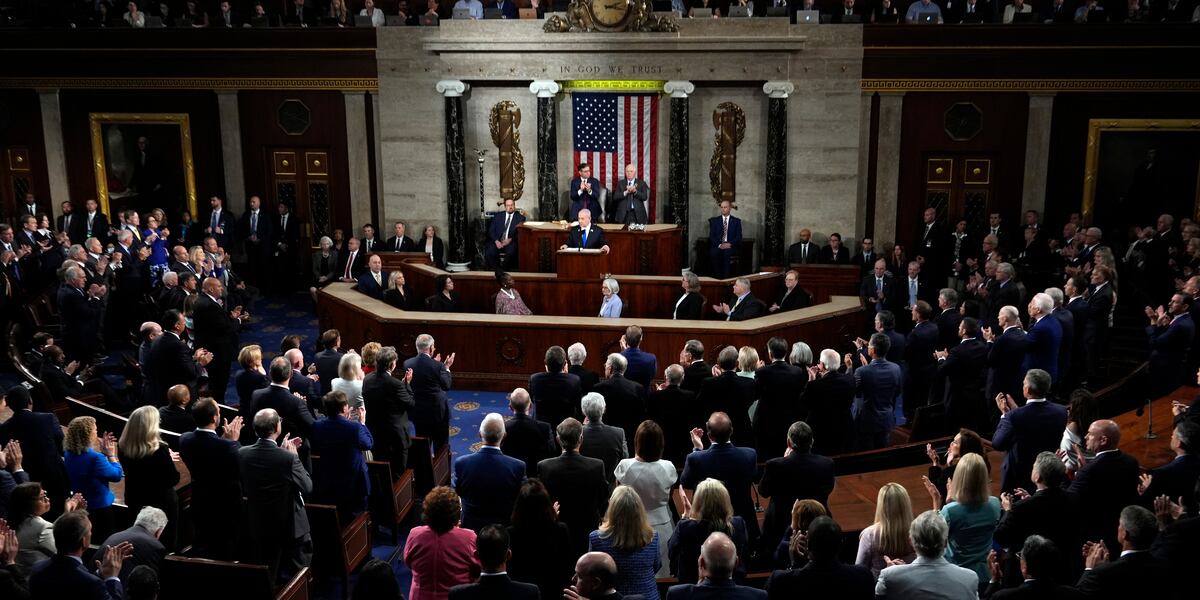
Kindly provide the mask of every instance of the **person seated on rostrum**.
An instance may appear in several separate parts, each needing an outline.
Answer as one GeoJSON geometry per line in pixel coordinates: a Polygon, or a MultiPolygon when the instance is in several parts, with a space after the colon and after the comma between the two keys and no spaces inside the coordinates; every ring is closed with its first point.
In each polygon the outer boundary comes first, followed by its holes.
{"type": "Polygon", "coordinates": [[[438,312],[461,312],[458,301],[458,296],[454,292],[454,284],[452,279],[449,274],[441,274],[435,280],[435,288],[438,292],[426,299],[427,306],[430,310],[438,312]]]}
{"type": "Polygon", "coordinates": [[[514,287],[513,277],[508,272],[498,271],[495,276],[500,288],[495,297],[495,304],[496,314],[519,315],[532,315],[531,311],[524,302],[519,292],[514,287]]]}
{"type": "Polygon", "coordinates": [[[609,277],[604,279],[602,283],[602,290],[603,299],[598,316],[604,318],[620,318],[623,307],[623,303],[619,295],[619,283],[613,278],[609,277]]]}

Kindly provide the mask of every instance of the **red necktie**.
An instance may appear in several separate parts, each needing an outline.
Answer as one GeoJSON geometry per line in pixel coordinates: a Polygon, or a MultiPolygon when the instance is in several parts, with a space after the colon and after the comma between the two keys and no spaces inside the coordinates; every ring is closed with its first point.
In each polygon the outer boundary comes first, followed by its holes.
{"type": "Polygon", "coordinates": [[[346,269],[344,277],[347,278],[351,278],[351,269],[355,256],[356,252],[351,252],[348,258],[347,263],[346,269]]]}

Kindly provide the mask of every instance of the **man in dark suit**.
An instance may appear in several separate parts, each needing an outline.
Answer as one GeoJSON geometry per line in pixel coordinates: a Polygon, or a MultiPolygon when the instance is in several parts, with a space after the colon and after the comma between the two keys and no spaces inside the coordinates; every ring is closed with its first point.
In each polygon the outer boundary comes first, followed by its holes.
{"type": "Polygon", "coordinates": [[[602,421],[608,406],[604,396],[597,392],[590,392],[581,399],[581,409],[585,419],[583,426],[583,437],[579,447],[580,454],[601,460],[604,464],[604,475],[610,487],[615,483],[614,470],[619,461],[629,456],[625,432],[622,428],[606,424],[602,421]]]}
{"type": "Polygon", "coordinates": [[[340,362],[345,353],[340,349],[341,339],[340,332],[336,329],[329,329],[322,333],[318,343],[321,349],[315,356],[316,373],[319,377],[318,381],[321,395],[329,393],[333,379],[339,377],[339,368],[340,362]]]}
{"type": "Polygon", "coordinates": [[[70,487],[68,476],[62,459],[64,434],[62,428],[53,414],[31,411],[31,395],[24,384],[17,384],[8,390],[0,404],[6,403],[13,414],[8,420],[0,425],[0,448],[15,440],[21,446],[22,465],[31,480],[39,482],[51,500],[50,517],[59,514],[62,509],[62,502],[67,498],[70,487]]]}
{"type": "Polygon", "coordinates": [[[938,292],[937,305],[937,314],[934,318],[934,323],[938,326],[939,338],[938,348],[945,349],[957,344],[959,327],[962,317],[959,306],[959,297],[958,292],[951,288],[944,288],[938,292]]]}
{"type": "Polygon", "coordinates": [[[1065,307],[1063,289],[1050,287],[1045,289],[1044,293],[1051,297],[1054,304],[1054,309],[1050,315],[1058,320],[1062,332],[1058,358],[1058,381],[1062,384],[1069,385],[1068,376],[1076,337],[1073,314],[1065,307]]]}
{"type": "Polygon", "coordinates": [[[800,399],[808,382],[808,372],[803,368],[788,364],[787,358],[789,347],[785,339],[772,336],[767,345],[770,363],[756,370],[755,395],[758,400],[757,410],[753,424],[754,435],[758,457],[762,460],[769,460],[783,455],[785,451],[788,425],[802,419],[800,399]]]}
{"type": "Polygon", "coordinates": [[[601,188],[599,180],[591,176],[592,172],[591,166],[585,162],[581,162],[578,167],[576,176],[571,179],[569,185],[569,205],[565,220],[570,223],[580,220],[578,215],[582,211],[587,209],[592,218],[599,219],[602,209],[599,201],[601,188]]]}
{"type": "Polygon", "coordinates": [[[946,425],[948,430],[966,428],[978,431],[987,424],[986,375],[988,348],[985,342],[978,339],[978,321],[970,317],[965,317],[959,327],[960,343],[948,349],[936,352],[938,363],[937,377],[942,381],[944,390],[943,402],[946,408],[946,425]]]}
{"type": "Polygon", "coordinates": [[[830,234],[829,239],[829,244],[822,248],[821,253],[821,263],[826,264],[846,265],[850,264],[850,258],[849,249],[842,244],[842,239],[840,234],[835,232],[830,234]]]}
{"type": "Polygon", "coordinates": [[[1092,289],[1087,297],[1088,319],[1084,335],[1083,345],[1086,349],[1086,364],[1084,368],[1085,383],[1090,380],[1098,373],[1100,360],[1107,352],[1107,346],[1112,325],[1112,317],[1114,305],[1114,297],[1109,269],[1103,265],[1093,267],[1091,278],[1092,289]]]}
{"type": "Polygon", "coordinates": [[[859,9],[855,5],[855,0],[843,0],[842,5],[832,12],[832,22],[836,24],[847,23],[862,23],[862,15],[859,9]]]}
{"type": "Polygon", "coordinates": [[[708,419],[706,425],[707,437],[712,444],[705,450],[701,437],[706,433],[697,427],[690,432],[690,438],[694,451],[688,455],[680,479],[680,486],[686,490],[695,490],[697,485],[706,479],[713,478],[723,482],[731,498],[734,514],[741,517],[745,522],[750,544],[753,548],[759,537],[759,527],[755,508],[752,498],[752,487],[757,465],[757,455],[752,447],[739,447],[731,442],[736,427],[725,412],[714,412],[708,419]]]}
{"type": "Polygon", "coordinates": [[[344,257],[339,256],[339,263],[337,269],[337,275],[340,281],[353,283],[357,283],[360,276],[366,271],[367,261],[366,253],[360,249],[360,242],[358,238],[350,237],[347,242],[347,251],[344,257]]]}
{"type": "Polygon", "coordinates": [[[806,291],[798,285],[799,275],[795,270],[790,270],[785,274],[784,283],[784,289],[780,298],[773,304],[769,307],[768,311],[772,313],[788,311],[806,307],[811,304],[811,298],[807,291],[806,291]]]}
{"type": "Polygon", "coordinates": [[[1150,388],[1148,397],[1153,399],[1170,393],[1182,384],[1187,374],[1185,366],[1190,346],[1194,343],[1195,327],[1190,314],[1191,298],[1182,293],[1177,293],[1171,296],[1170,302],[1166,308],[1160,306],[1156,312],[1148,306],[1145,310],[1146,314],[1150,319],[1150,323],[1146,328],[1150,346],[1149,373],[1150,388]]]}
{"type": "Polygon", "coordinates": [[[895,282],[896,299],[894,305],[897,312],[899,328],[906,333],[911,329],[912,324],[909,320],[912,309],[918,301],[932,302],[936,293],[933,286],[929,284],[926,277],[923,273],[923,267],[916,261],[910,261],[906,268],[907,277],[902,278],[895,282]]]}
{"type": "Polygon", "coordinates": [[[371,254],[368,259],[368,270],[358,277],[357,282],[357,287],[358,291],[370,297],[378,300],[382,300],[384,291],[387,286],[389,274],[382,270],[382,260],[378,254],[371,254]]]}
{"type": "Polygon", "coordinates": [[[645,404],[646,390],[642,385],[625,377],[628,366],[627,360],[620,354],[610,354],[605,363],[605,379],[594,385],[593,392],[602,395],[605,400],[608,424],[623,429],[626,441],[633,441],[638,427],[646,415],[645,404]]]}
{"type": "Polygon", "coordinates": [[[477,531],[485,525],[496,523],[503,525],[508,524],[517,495],[526,478],[526,465],[522,460],[503,454],[500,446],[506,434],[504,419],[497,413],[489,413],[482,421],[479,431],[483,444],[477,452],[462,455],[454,460],[452,484],[462,501],[462,526],[477,531]]]}
{"type": "Polygon", "coordinates": [[[749,278],[739,277],[734,282],[732,286],[733,296],[727,302],[713,306],[714,311],[725,316],[724,321],[742,321],[764,316],[769,313],[764,303],[752,294],[749,278]]]}
{"type": "Polygon", "coordinates": [[[1154,514],[1142,506],[1126,506],[1119,513],[1116,539],[1120,550],[1119,558],[1110,559],[1110,550],[1101,543],[1086,543],[1085,570],[1076,585],[1076,589],[1087,598],[1127,598],[1131,597],[1160,598],[1168,597],[1168,579],[1163,564],[1149,551],[1158,533],[1158,526],[1154,514]]]}
{"type": "Polygon", "coordinates": [[[113,533],[106,538],[100,546],[101,551],[112,551],[126,542],[132,546],[132,553],[123,563],[120,574],[121,580],[128,580],[130,572],[136,567],[144,565],[158,571],[160,563],[167,553],[167,549],[159,539],[167,525],[167,514],[162,510],[152,506],[147,506],[140,509],[132,526],[124,530],[113,533]]]}
{"type": "Polygon", "coordinates": [[[811,231],[807,228],[802,228],[799,232],[797,242],[789,246],[787,254],[789,265],[797,265],[820,264],[822,261],[821,250],[820,246],[811,240],[811,231]]]}
{"type": "Polygon", "coordinates": [[[199,297],[193,313],[193,332],[195,345],[211,352],[213,357],[207,368],[209,376],[209,389],[212,397],[219,402],[223,401],[228,383],[231,363],[239,346],[238,335],[242,322],[249,319],[240,306],[231,309],[223,305],[224,286],[219,279],[209,278],[203,282],[203,292],[199,297]]]}
{"type": "Polygon", "coordinates": [[[985,328],[983,332],[985,340],[989,345],[987,360],[987,398],[994,399],[1003,393],[1021,399],[1023,373],[1022,364],[1025,360],[1026,336],[1019,320],[1017,309],[1012,306],[1003,306],[997,316],[998,321],[995,328],[985,328]]]}
{"type": "Polygon", "coordinates": [[[995,402],[1002,415],[991,441],[994,449],[1006,452],[1003,464],[1002,490],[1031,489],[1030,474],[1036,457],[1040,452],[1053,451],[1058,448],[1067,419],[1066,407],[1047,401],[1051,383],[1049,374],[1042,369],[1031,369],[1025,375],[1023,385],[1023,396],[1026,400],[1023,406],[1019,406],[1010,394],[1002,393],[995,397],[995,402]]]}
{"type": "Polygon", "coordinates": [[[938,348],[939,333],[936,325],[929,320],[932,315],[932,307],[925,300],[919,300],[910,312],[914,325],[905,340],[903,353],[904,369],[906,369],[903,408],[907,420],[911,421],[915,415],[916,409],[929,403],[930,390],[936,373],[936,361],[933,354],[938,348]]]}
{"type": "Polygon", "coordinates": [[[874,597],[875,581],[869,570],[857,565],[845,565],[838,558],[842,541],[842,528],[829,516],[819,516],[811,522],[807,531],[808,563],[800,569],[774,571],[766,584],[768,597],[785,598],[802,598],[807,597],[820,598],[869,599],[874,597]]]}
{"type": "Polygon", "coordinates": [[[530,403],[529,392],[522,388],[516,388],[509,395],[509,406],[513,413],[511,417],[505,421],[505,435],[500,445],[501,450],[505,455],[524,461],[527,477],[537,477],[537,465],[540,461],[553,455],[556,449],[549,424],[533,418],[527,414],[530,403]]]}
{"type": "Polygon", "coordinates": [[[485,247],[485,260],[489,269],[498,269],[517,270],[518,250],[518,242],[517,229],[525,221],[525,217],[515,210],[515,199],[507,198],[504,201],[504,212],[493,215],[488,228],[488,242],[485,247]]]}
{"type": "Polygon", "coordinates": [[[88,238],[95,237],[100,241],[102,245],[107,242],[109,234],[109,223],[106,215],[98,210],[99,206],[98,202],[93,198],[88,198],[85,203],[85,213],[80,215],[83,219],[82,231],[84,240],[88,238]]]}
{"type": "MultiPolygon", "coordinates": [[[[886,447],[895,424],[894,409],[896,401],[903,391],[903,376],[900,366],[885,359],[892,344],[889,338],[881,333],[874,333],[866,345],[870,362],[853,369],[857,392],[864,400],[855,420],[856,438],[856,450],[868,450],[886,447]]],[[[847,358],[847,369],[851,368],[852,362],[847,358]]]]}
{"type": "Polygon", "coordinates": [[[714,532],[704,542],[701,547],[698,571],[700,581],[696,584],[682,584],[671,586],[666,595],[667,600],[766,600],[767,594],[762,590],[736,584],[733,580],[734,571],[738,564],[738,549],[726,533],[714,532]]]}
{"type": "Polygon", "coordinates": [[[492,600],[500,598],[515,600],[539,600],[540,594],[538,587],[532,584],[513,581],[507,574],[506,565],[512,554],[509,547],[509,536],[505,527],[490,523],[479,530],[475,543],[475,554],[480,563],[481,571],[478,582],[458,585],[449,590],[449,600],[492,600]]]}
{"type": "Polygon", "coordinates": [[[928,207],[923,213],[923,222],[916,237],[916,242],[911,252],[914,259],[921,263],[927,274],[933,281],[941,281],[945,275],[944,258],[949,237],[942,225],[937,219],[937,212],[936,208],[928,207]]]}
{"type": "MultiPolygon", "coordinates": [[[[1043,452],[1037,455],[1029,477],[1035,486],[1031,492],[1023,488],[1013,492],[1006,492],[1001,495],[1003,512],[993,535],[994,541],[1002,548],[1007,549],[1005,583],[1016,583],[1016,550],[1032,535],[1044,536],[1059,547],[1066,549],[1078,548],[1080,543],[1079,535],[1080,523],[1074,498],[1066,493],[1062,486],[1067,480],[1066,467],[1054,452],[1043,452]]],[[[1073,565],[1062,571],[1074,572],[1077,561],[1072,553],[1061,558],[1067,559],[1062,566],[1073,565]]]]}
{"type": "Polygon", "coordinates": [[[1021,293],[1014,279],[1015,270],[1010,263],[1000,263],[995,270],[996,279],[994,285],[988,286],[980,286],[979,290],[985,309],[981,319],[989,326],[996,324],[998,311],[1003,306],[1020,306],[1021,293]]]}
{"type": "Polygon", "coordinates": [[[618,573],[616,562],[609,554],[602,552],[588,552],[577,560],[570,590],[572,594],[563,596],[585,598],[592,600],[645,600],[641,594],[631,594],[623,595],[615,589],[618,573]]]}
{"type": "Polygon", "coordinates": [[[85,511],[71,511],[56,519],[53,530],[56,555],[35,565],[29,578],[29,596],[36,599],[119,600],[123,597],[123,587],[118,576],[125,560],[133,554],[133,546],[127,542],[118,545],[99,555],[98,576],[91,573],[83,563],[83,554],[91,542],[92,526],[85,511]]]}
{"type": "Polygon", "coordinates": [[[568,235],[567,243],[562,245],[560,249],[574,248],[600,250],[606,254],[610,250],[602,229],[595,225],[592,220],[594,214],[588,209],[583,209],[578,214],[578,225],[572,227],[568,235]]]}
{"type": "Polygon", "coordinates": [[[84,232],[86,225],[84,218],[80,215],[75,213],[73,204],[70,200],[62,202],[61,207],[62,214],[56,220],[56,230],[66,232],[69,238],[72,243],[81,244],[85,241],[84,232]]]}
{"type": "Polygon", "coordinates": [[[299,254],[300,234],[299,236],[300,224],[296,216],[291,214],[289,204],[280,201],[277,205],[277,215],[274,220],[271,230],[272,259],[271,263],[276,271],[275,276],[275,284],[278,289],[285,291],[292,289],[294,277],[292,275],[295,271],[299,254]]]}
{"type": "Polygon", "coordinates": [[[720,215],[709,219],[709,251],[713,274],[714,278],[725,279],[732,274],[732,258],[737,255],[742,239],[742,233],[741,220],[731,215],[732,206],[730,201],[723,199],[720,203],[720,215]]]}
{"type": "Polygon", "coordinates": [[[721,371],[719,375],[705,380],[698,395],[692,421],[702,422],[715,412],[722,412],[731,420],[733,443],[744,448],[756,448],[754,430],[748,413],[750,407],[757,398],[754,380],[737,375],[738,350],[732,346],[724,347],[718,357],[718,366],[721,371]]]}
{"type": "Polygon", "coordinates": [[[358,411],[358,420],[351,420],[349,408],[345,394],[338,392],[325,395],[322,400],[324,418],[314,422],[311,443],[314,455],[320,456],[314,471],[313,494],[314,501],[336,505],[340,516],[347,523],[356,515],[366,510],[371,486],[363,453],[372,449],[374,444],[372,435],[362,422],[366,411],[358,411]]]}
{"type": "Polygon", "coordinates": [[[452,382],[450,367],[454,364],[455,354],[451,353],[443,362],[441,355],[436,353],[434,338],[427,334],[420,334],[415,341],[417,355],[405,361],[404,368],[412,371],[411,386],[415,401],[415,405],[411,412],[411,418],[415,426],[416,435],[429,438],[437,448],[448,442],[450,416],[447,393],[450,389],[452,382]]]}
{"type": "Polygon", "coordinates": [[[788,428],[786,436],[787,450],[783,457],[769,459],[765,465],[762,479],[758,487],[759,494],[770,498],[763,526],[762,548],[773,552],[791,521],[792,506],[797,500],[806,499],[816,500],[828,509],[828,497],[834,487],[834,464],[832,459],[811,453],[813,441],[813,431],[804,421],[796,421],[788,428]]]}
{"type": "Polygon", "coordinates": [[[1087,286],[1086,280],[1081,276],[1073,276],[1066,280],[1063,289],[1065,298],[1063,307],[1071,314],[1074,326],[1073,345],[1071,349],[1071,359],[1067,364],[1062,389],[1074,389],[1084,376],[1089,354],[1095,351],[1086,346],[1087,334],[1090,318],[1090,307],[1086,298],[1087,286]]]}
{"type": "Polygon", "coordinates": [[[606,213],[614,216],[608,222],[622,224],[637,224],[644,225],[649,223],[647,212],[647,205],[649,190],[647,183],[636,178],[637,169],[633,164],[625,165],[624,177],[618,181],[611,198],[611,210],[606,213]]]}
{"type": "Polygon", "coordinates": [[[265,278],[267,266],[274,249],[272,242],[273,238],[272,225],[273,219],[261,209],[261,199],[257,196],[251,196],[248,201],[247,211],[243,214],[239,226],[243,239],[243,246],[248,266],[248,278],[257,286],[261,287],[266,283],[265,278]]]}
{"type": "Polygon", "coordinates": [[[410,252],[417,251],[414,241],[406,235],[406,227],[405,223],[397,221],[394,225],[394,235],[388,238],[386,242],[386,249],[393,252],[410,252]]]}
{"type": "Polygon", "coordinates": [[[860,275],[865,277],[868,273],[872,271],[875,261],[878,257],[874,251],[872,238],[866,236],[860,243],[861,248],[859,253],[855,254],[850,264],[860,267],[860,275]]]}
{"type": "Polygon", "coordinates": [[[1089,426],[1085,440],[1086,450],[1094,454],[1095,458],[1085,463],[1076,474],[1067,491],[1075,497],[1081,510],[1080,515],[1085,540],[1094,541],[1101,540],[1113,549],[1119,546],[1114,526],[1123,507],[1138,503],[1137,490],[1139,471],[1138,461],[1134,457],[1119,451],[1120,427],[1112,420],[1096,420],[1089,426]]]}
{"type": "Polygon", "coordinates": [[[664,437],[663,458],[677,465],[682,465],[691,447],[686,441],[687,433],[698,424],[691,421],[696,394],[681,387],[684,377],[684,367],[674,363],[664,370],[664,382],[648,394],[647,405],[647,418],[654,421],[661,427],[664,437]]]}
{"type": "Polygon", "coordinates": [[[583,364],[586,360],[587,354],[586,348],[582,343],[576,342],[567,348],[566,352],[568,363],[567,372],[574,375],[579,378],[581,395],[591,392],[595,384],[599,382],[600,377],[599,374],[586,368],[583,364]]]}
{"type": "Polygon", "coordinates": [[[869,322],[873,320],[875,314],[884,310],[890,310],[894,306],[896,293],[895,284],[892,277],[888,271],[886,262],[882,258],[875,261],[872,272],[864,277],[860,286],[860,295],[866,308],[864,315],[869,322]]]}
{"type": "Polygon", "coordinates": [[[610,485],[606,477],[606,465],[602,460],[585,456],[580,453],[581,438],[590,435],[601,436],[594,427],[586,433],[583,426],[573,418],[567,418],[556,427],[558,445],[563,449],[560,456],[546,459],[538,463],[538,476],[546,488],[551,500],[560,503],[559,520],[568,526],[573,551],[580,554],[587,551],[589,534],[597,527],[606,508],[610,485]]]}
{"type": "Polygon", "coordinates": [[[179,453],[190,474],[192,492],[190,513],[195,527],[195,539],[193,550],[195,556],[220,560],[235,560],[239,536],[230,534],[228,527],[229,516],[241,514],[242,490],[238,464],[238,442],[243,424],[242,417],[236,417],[232,422],[224,421],[222,434],[216,431],[222,424],[218,404],[210,398],[201,398],[192,407],[191,412],[197,426],[195,430],[181,435],[179,453]]]}
{"type": "Polygon", "coordinates": [[[1195,506],[1195,486],[1200,476],[1200,455],[1197,454],[1196,447],[1200,442],[1200,424],[1184,420],[1174,425],[1169,445],[1176,455],[1172,461],[1149,472],[1142,475],[1138,490],[1143,499],[1142,504],[1152,506],[1153,500],[1161,496],[1165,496],[1176,501],[1182,500],[1182,506],[1195,506]]]}
{"type": "Polygon", "coordinates": [[[546,371],[530,375],[529,392],[535,407],[535,415],[538,420],[553,428],[564,419],[579,414],[579,400],[583,395],[579,376],[569,373],[566,366],[567,354],[560,346],[552,346],[546,352],[544,362],[546,371]]]}
{"type": "Polygon", "coordinates": [[[76,266],[66,270],[64,285],[60,286],[57,293],[57,304],[62,322],[62,345],[69,361],[77,361],[84,365],[91,361],[97,341],[103,308],[103,298],[107,291],[105,286],[95,284],[87,285],[84,271],[76,266]]]}
{"type": "Polygon", "coordinates": [[[313,431],[314,419],[312,413],[302,400],[294,395],[288,387],[293,375],[292,365],[287,358],[278,356],[271,361],[268,374],[272,383],[266,388],[255,391],[252,396],[253,415],[265,409],[272,409],[282,421],[281,429],[284,436],[297,438],[298,457],[307,470],[311,473],[310,442],[313,431]]]}
{"type": "MultiPolygon", "coordinates": [[[[282,354],[286,358],[291,368],[292,375],[287,384],[288,391],[294,395],[298,396],[301,402],[314,416],[321,411],[321,396],[318,382],[314,380],[319,375],[311,374],[305,375],[304,354],[299,348],[290,348],[282,354]]],[[[311,364],[308,370],[312,369],[311,364]]]]}
{"type": "MultiPolygon", "coordinates": [[[[1014,581],[1010,584],[1018,586],[1001,588],[1002,583],[994,578],[980,597],[992,600],[1073,600],[1082,598],[1081,594],[1071,586],[1055,585],[1062,556],[1058,544],[1040,535],[1030,535],[1023,543],[1020,550],[1013,549],[1012,556],[1019,556],[1016,575],[1020,575],[1020,584],[1014,581]]],[[[990,565],[993,578],[997,575],[998,568],[990,565]]]]}
{"type": "Polygon", "coordinates": [[[198,383],[203,370],[213,358],[213,354],[202,347],[197,347],[195,351],[191,351],[180,337],[186,330],[186,320],[180,312],[173,309],[166,312],[162,321],[163,334],[157,337],[151,345],[141,369],[148,383],[149,397],[143,398],[144,403],[160,407],[165,404],[168,390],[175,385],[182,384],[186,386],[193,397],[197,396],[198,383]]]}
{"type": "Polygon", "coordinates": [[[649,389],[651,382],[657,374],[657,357],[653,354],[641,350],[640,345],[643,339],[643,331],[638,325],[630,325],[621,339],[622,350],[621,354],[627,361],[626,375],[628,379],[637,383],[643,387],[643,393],[649,389]]]}
{"type": "Polygon", "coordinates": [[[381,349],[376,355],[375,370],[366,376],[363,382],[363,401],[372,408],[367,413],[366,424],[374,440],[374,456],[379,460],[387,460],[391,462],[393,477],[399,477],[407,467],[407,456],[411,441],[409,434],[409,413],[416,406],[410,383],[413,374],[407,370],[402,379],[393,376],[398,358],[394,347],[388,346],[381,349]]]}
{"type": "Polygon", "coordinates": [[[363,252],[370,253],[379,251],[384,248],[383,243],[376,236],[376,231],[374,225],[370,223],[366,223],[361,228],[363,236],[360,240],[360,247],[363,252]]]}
{"type": "Polygon", "coordinates": [[[258,408],[253,423],[257,440],[254,445],[241,448],[238,453],[239,470],[246,499],[247,532],[254,547],[255,564],[267,564],[272,581],[285,580],[298,570],[308,566],[312,557],[312,541],[303,497],[312,493],[312,482],[297,453],[302,440],[283,434],[282,418],[273,408],[258,408]]]}
{"type": "MultiPolygon", "coordinates": [[[[685,390],[698,394],[704,381],[712,376],[712,366],[703,359],[705,350],[704,345],[699,340],[693,339],[687,341],[680,355],[680,363],[684,368],[684,377],[680,387],[685,390]]],[[[702,415],[702,419],[707,417],[702,415]]]]}
{"type": "Polygon", "coordinates": [[[1059,370],[1058,360],[1060,347],[1062,342],[1062,330],[1058,319],[1052,316],[1053,306],[1053,299],[1045,293],[1037,293],[1031,299],[1027,308],[1031,323],[1025,342],[1025,358],[1021,369],[1025,371],[1036,368],[1048,372],[1053,382],[1057,382],[1059,370]]]}
{"type": "Polygon", "coordinates": [[[836,350],[826,349],[821,351],[817,364],[809,369],[811,378],[800,401],[807,414],[806,420],[813,432],[814,442],[812,452],[826,457],[853,450],[854,424],[851,409],[856,395],[856,380],[852,374],[839,372],[842,362],[841,357],[836,350]]]}
{"type": "Polygon", "coordinates": [[[236,221],[235,216],[224,207],[223,199],[218,196],[211,196],[210,201],[210,209],[205,216],[198,224],[203,227],[204,237],[214,237],[221,248],[231,248],[231,242],[234,238],[234,225],[236,221]]]}

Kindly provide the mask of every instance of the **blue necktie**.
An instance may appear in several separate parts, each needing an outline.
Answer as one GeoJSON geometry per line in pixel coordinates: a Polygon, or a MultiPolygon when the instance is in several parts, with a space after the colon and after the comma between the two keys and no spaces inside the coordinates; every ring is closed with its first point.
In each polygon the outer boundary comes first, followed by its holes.
{"type": "Polygon", "coordinates": [[[218,218],[218,212],[214,211],[211,217],[211,222],[210,226],[214,233],[218,226],[219,219],[218,218]]]}
{"type": "Polygon", "coordinates": [[[581,246],[582,248],[586,248],[587,236],[588,232],[587,229],[583,229],[585,230],[582,230],[582,242],[581,246]]]}

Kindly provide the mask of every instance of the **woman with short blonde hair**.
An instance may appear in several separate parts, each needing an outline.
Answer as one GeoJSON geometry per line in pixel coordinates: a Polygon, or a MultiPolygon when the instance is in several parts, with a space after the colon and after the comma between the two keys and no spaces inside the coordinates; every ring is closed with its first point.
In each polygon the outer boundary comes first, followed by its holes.
{"type": "MultiPolygon", "coordinates": [[[[714,532],[724,533],[730,537],[736,547],[739,557],[745,558],[745,549],[748,539],[745,523],[741,517],[734,515],[730,495],[722,482],[716,479],[708,478],[698,484],[689,503],[685,494],[681,494],[684,505],[683,517],[677,524],[668,548],[671,572],[682,583],[696,583],[699,579],[698,560],[703,542],[714,532]]],[[[737,569],[742,572],[742,560],[737,569]]]]}
{"type": "Polygon", "coordinates": [[[162,509],[169,519],[159,539],[169,549],[174,549],[176,523],[178,516],[178,499],[175,488],[181,478],[175,464],[175,453],[161,440],[159,411],[154,406],[141,406],[132,413],[118,441],[118,454],[125,473],[125,503],[129,508],[131,514],[135,514],[147,505],[162,509]]]}
{"type": "Polygon", "coordinates": [[[876,578],[885,566],[884,556],[894,559],[902,559],[908,562],[915,560],[915,554],[909,538],[909,529],[913,519],[911,499],[906,489],[898,483],[890,482],[881,487],[878,493],[875,514],[874,523],[860,533],[856,562],[858,566],[868,567],[876,578]]]}
{"type": "MultiPolygon", "coordinates": [[[[249,345],[244,347],[239,351],[237,359],[242,368],[234,378],[234,384],[239,400],[239,414],[245,423],[251,423],[253,419],[253,404],[252,397],[255,391],[268,388],[271,384],[262,363],[262,348],[258,345],[249,345]]],[[[241,442],[247,444],[254,443],[253,427],[243,427],[241,442]]]]}
{"type": "Polygon", "coordinates": [[[642,501],[634,489],[625,485],[618,485],[610,496],[608,507],[600,527],[589,535],[589,551],[608,553],[615,561],[618,573],[615,589],[623,595],[641,594],[648,600],[659,599],[655,575],[661,564],[658,547],[659,543],[658,535],[648,522],[642,501]]]}
{"type": "Polygon", "coordinates": [[[945,506],[940,506],[942,498],[938,490],[925,480],[936,510],[940,509],[949,527],[948,541],[945,556],[949,562],[976,572],[979,577],[981,591],[990,579],[987,562],[988,553],[992,546],[992,538],[1001,515],[1001,501],[990,493],[990,477],[985,459],[977,453],[967,453],[960,458],[953,477],[945,506]]]}
{"type": "Polygon", "coordinates": [[[339,376],[331,381],[331,391],[342,392],[347,397],[347,404],[350,408],[350,420],[358,420],[358,411],[363,410],[362,384],[365,377],[362,366],[362,357],[351,351],[342,355],[338,365],[338,372],[339,376]]]}
{"type": "Polygon", "coordinates": [[[750,346],[744,346],[739,348],[738,357],[738,375],[744,377],[753,379],[760,362],[760,358],[756,349],[750,346]]]}

